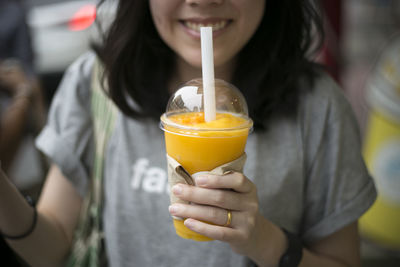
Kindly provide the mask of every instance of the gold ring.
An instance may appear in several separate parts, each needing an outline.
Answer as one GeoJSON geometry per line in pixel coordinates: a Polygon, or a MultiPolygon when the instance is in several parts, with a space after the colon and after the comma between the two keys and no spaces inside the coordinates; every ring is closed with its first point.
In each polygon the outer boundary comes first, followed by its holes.
{"type": "Polygon", "coordinates": [[[222,226],[227,227],[229,227],[231,225],[232,219],[232,212],[229,210],[227,210],[227,220],[225,224],[222,226]]]}

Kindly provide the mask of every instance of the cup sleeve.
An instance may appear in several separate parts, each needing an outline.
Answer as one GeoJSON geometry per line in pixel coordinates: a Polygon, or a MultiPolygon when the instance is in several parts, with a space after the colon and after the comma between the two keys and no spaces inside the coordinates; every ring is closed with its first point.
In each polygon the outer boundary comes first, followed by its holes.
{"type": "MultiPolygon", "coordinates": [[[[172,192],[172,187],[177,184],[181,183],[184,184],[195,185],[195,181],[194,177],[201,173],[209,173],[219,175],[223,175],[229,171],[233,171],[242,172],[244,165],[246,161],[247,157],[246,153],[242,153],[244,154],[238,158],[232,161],[219,166],[208,172],[208,171],[201,172],[195,173],[191,175],[185,170],[181,164],[172,157],[167,154],[168,176],[169,191],[172,192]]],[[[172,193],[170,193],[170,204],[179,203],[189,204],[189,202],[182,200],[177,197],[172,193]]],[[[174,219],[182,220],[184,218],[173,216],[174,219]]]]}

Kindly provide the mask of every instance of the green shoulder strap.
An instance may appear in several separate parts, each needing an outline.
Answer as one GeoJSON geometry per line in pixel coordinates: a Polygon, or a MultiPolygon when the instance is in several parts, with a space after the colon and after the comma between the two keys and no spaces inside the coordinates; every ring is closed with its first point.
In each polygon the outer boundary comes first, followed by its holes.
{"type": "Polygon", "coordinates": [[[77,266],[82,267],[87,266],[92,267],[96,267],[100,266],[101,261],[105,259],[104,250],[102,223],[103,195],[103,174],[106,149],[107,142],[114,128],[115,121],[117,116],[117,108],[113,102],[108,97],[103,89],[108,87],[102,86],[103,76],[103,69],[100,62],[96,59],[93,69],[91,87],[91,109],[93,121],[95,146],[94,163],[92,173],[91,186],[84,200],[81,211],[78,227],[75,233],[73,245],[70,256],[67,262],[67,266],[77,266]]]}

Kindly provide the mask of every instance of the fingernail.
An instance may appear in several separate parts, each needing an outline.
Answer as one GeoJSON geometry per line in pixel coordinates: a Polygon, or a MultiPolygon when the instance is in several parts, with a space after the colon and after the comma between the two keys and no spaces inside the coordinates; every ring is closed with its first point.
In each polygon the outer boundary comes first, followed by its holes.
{"type": "Polygon", "coordinates": [[[182,193],[183,189],[182,185],[178,184],[176,185],[174,185],[172,189],[173,193],[176,195],[178,195],[182,193]]]}
{"type": "Polygon", "coordinates": [[[208,178],[205,176],[199,175],[201,176],[197,176],[195,179],[196,183],[196,185],[204,185],[208,182],[208,178]]]}
{"type": "Polygon", "coordinates": [[[175,214],[179,211],[179,207],[175,205],[170,205],[169,207],[169,211],[171,214],[175,214]]]}

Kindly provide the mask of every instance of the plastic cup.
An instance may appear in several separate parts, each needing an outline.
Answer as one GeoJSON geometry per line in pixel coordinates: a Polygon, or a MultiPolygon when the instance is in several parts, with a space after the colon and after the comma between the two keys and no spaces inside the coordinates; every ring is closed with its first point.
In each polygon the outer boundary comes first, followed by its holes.
{"type": "MultiPolygon", "coordinates": [[[[253,122],[248,116],[248,112],[247,105],[241,92],[232,85],[222,80],[215,79],[216,110],[217,114],[216,119],[210,122],[205,122],[204,117],[202,79],[196,79],[190,81],[178,90],[170,99],[166,111],[161,117],[161,127],[164,131],[167,154],[179,162],[188,173],[192,174],[203,171],[210,171],[219,166],[232,161],[243,155],[248,135],[252,128],[253,122]]],[[[190,230],[183,224],[184,220],[174,219],[174,224],[177,235],[183,238],[199,241],[210,241],[211,239],[190,230]]]]}

